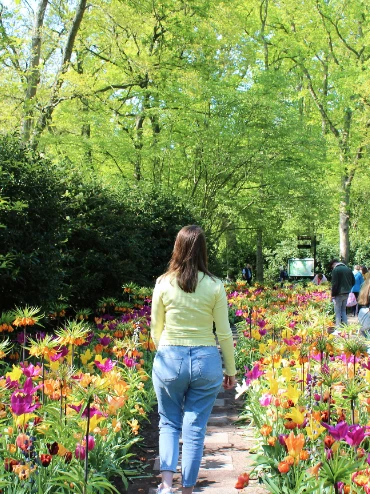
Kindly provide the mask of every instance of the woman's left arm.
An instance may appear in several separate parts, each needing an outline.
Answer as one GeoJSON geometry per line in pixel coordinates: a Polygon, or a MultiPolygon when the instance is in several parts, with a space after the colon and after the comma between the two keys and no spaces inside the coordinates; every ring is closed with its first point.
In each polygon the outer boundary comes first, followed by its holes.
{"type": "Polygon", "coordinates": [[[216,326],[216,331],[218,339],[224,359],[225,369],[226,376],[233,376],[236,374],[233,339],[228,318],[228,308],[226,292],[222,283],[221,282],[216,296],[215,305],[213,309],[213,316],[216,326]]]}
{"type": "Polygon", "coordinates": [[[165,310],[158,281],[154,288],[152,300],[151,319],[151,336],[156,348],[158,348],[161,335],[164,329],[165,315],[165,310]]]}

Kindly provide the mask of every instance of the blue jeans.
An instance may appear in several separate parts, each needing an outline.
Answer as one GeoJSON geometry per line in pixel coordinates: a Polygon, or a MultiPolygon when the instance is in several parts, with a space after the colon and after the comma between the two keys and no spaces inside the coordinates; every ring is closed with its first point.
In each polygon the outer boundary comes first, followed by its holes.
{"type": "Polygon", "coordinates": [[[346,311],[346,305],[348,297],[348,293],[346,294],[341,294],[337,296],[334,297],[334,306],[335,314],[336,328],[339,329],[342,323],[343,324],[347,324],[348,322],[346,311]]]}
{"type": "Polygon", "coordinates": [[[207,423],[223,380],[221,357],[216,346],[160,346],[156,355],[153,366],[153,382],[158,402],[160,436],[159,440],[160,470],[176,472],[179,455],[179,442],[181,432],[183,441],[182,452],[182,487],[193,487],[196,483],[202,457],[207,423]]]}

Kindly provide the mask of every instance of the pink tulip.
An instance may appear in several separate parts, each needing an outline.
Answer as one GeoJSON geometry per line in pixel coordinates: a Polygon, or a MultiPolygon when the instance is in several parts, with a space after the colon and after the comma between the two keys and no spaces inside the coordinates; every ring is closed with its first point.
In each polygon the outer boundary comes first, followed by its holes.
{"type": "Polygon", "coordinates": [[[85,459],[86,455],[86,450],[84,446],[83,446],[79,443],[77,443],[75,451],[75,455],[76,459],[83,460],[85,459]]]}

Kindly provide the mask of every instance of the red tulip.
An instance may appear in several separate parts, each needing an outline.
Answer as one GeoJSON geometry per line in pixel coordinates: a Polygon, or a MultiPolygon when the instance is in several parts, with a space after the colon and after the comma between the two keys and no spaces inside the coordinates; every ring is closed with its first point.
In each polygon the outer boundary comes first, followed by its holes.
{"type": "Polygon", "coordinates": [[[40,456],[40,460],[43,467],[48,467],[52,459],[52,455],[48,454],[41,454],[40,456]]]}

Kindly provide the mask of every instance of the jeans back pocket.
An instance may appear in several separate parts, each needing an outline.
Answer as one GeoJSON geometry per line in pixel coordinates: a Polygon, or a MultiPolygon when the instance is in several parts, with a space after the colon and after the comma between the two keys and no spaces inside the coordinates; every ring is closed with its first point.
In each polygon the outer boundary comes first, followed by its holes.
{"type": "Polygon", "coordinates": [[[216,382],[220,380],[223,376],[221,360],[219,355],[197,355],[197,360],[199,368],[199,373],[200,377],[208,381],[212,382],[216,382]]]}
{"type": "Polygon", "coordinates": [[[163,381],[172,381],[178,379],[181,369],[183,358],[168,356],[161,353],[157,352],[154,362],[153,366],[153,370],[159,378],[163,381]]]}

